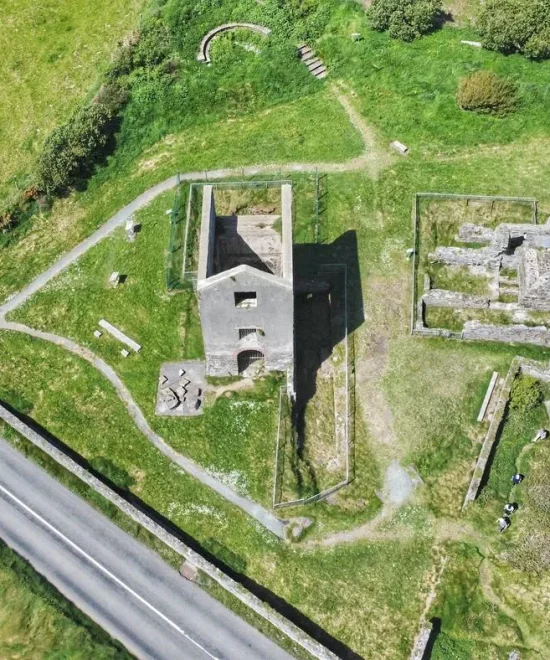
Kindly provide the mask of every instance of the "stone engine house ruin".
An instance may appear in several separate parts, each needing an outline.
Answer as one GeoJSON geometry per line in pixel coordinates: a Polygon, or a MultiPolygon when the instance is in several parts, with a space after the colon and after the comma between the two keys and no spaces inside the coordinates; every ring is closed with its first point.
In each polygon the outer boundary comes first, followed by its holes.
{"type": "Polygon", "coordinates": [[[197,282],[197,292],[206,358],[206,372],[211,376],[253,375],[261,371],[287,371],[289,383],[293,383],[294,353],[294,301],[292,245],[292,189],[290,184],[281,184],[281,214],[270,214],[218,216],[216,212],[216,196],[214,187],[208,184],[203,187],[202,213],[197,282]]]}

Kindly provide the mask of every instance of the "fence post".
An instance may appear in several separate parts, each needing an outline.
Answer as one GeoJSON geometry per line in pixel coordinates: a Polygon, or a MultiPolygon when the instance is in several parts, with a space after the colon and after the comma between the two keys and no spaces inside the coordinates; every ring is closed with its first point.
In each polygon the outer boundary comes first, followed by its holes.
{"type": "Polygon", "coordinates": [[[319,225],[320,221],[319,214],[319,175],[317,167],[315,173],[315,242],[319,244],[319,225]]]}

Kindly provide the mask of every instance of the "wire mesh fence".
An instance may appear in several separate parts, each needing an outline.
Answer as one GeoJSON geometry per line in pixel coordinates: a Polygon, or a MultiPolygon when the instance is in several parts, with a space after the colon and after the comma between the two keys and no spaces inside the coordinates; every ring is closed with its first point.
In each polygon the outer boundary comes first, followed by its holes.
{"type": "Polygon", "coordinates": [[[182,213],[182,198],[184,194],[184,190],[178,179],[173,206],[170,215],[170,230],[169,241],[165,271],[166,286],[169,291],[174,291],[181,288],[181,263],[183,256],[185,217],[182,213]]]}

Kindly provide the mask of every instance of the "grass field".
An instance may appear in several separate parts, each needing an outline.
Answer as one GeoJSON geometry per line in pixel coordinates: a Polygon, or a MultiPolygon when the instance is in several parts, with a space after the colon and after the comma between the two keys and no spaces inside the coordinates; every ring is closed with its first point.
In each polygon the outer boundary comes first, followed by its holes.
{"type": "MultiPolygon", "coordinates": [[[[169,0],[166,11],[171,28],[178,27],[176,45],[184,72],[164,95],[153,75],[141,75],[123,119],[117,150],[83,190],[56,202],[51,211],[0,237],[0,299],[10,295],[146,188],[176,172],[263,163],[342,163],[363,153],[362,140],[329,86],[308,78],[285,49],[306,32],[351,103],[362,115],[369,136],[370,166],[363,171],[330,173],[322,182],[324,192],[319,229],[323,249],[349,255],[350,243],[356,252],[355,300],[356,410],[355,482],[330,502],[291,511],[315,520],[301,545],[282,545],[236,509],[174,468],[137,431],[114,392],[91,366],[55,347],[8,332],[0,333],[0,397],[29,415],[91,461],[108,458],[134,481],[130,489],[216,554],[286,600],[365,658],[407,658],[442,554],[449,558],[428,615],[441,617],[442,627],[433,658],[502,658],[515,647],[527,658],[550,656],[547,598],[550,590],[550,566],[536,573],[516,559],[525,542],[521,530],[537,529],[536,548],[547,547],[548,520],[537,499],[518,492],[526,525],[515,524],[508,535],[497,536],[494,523],[506,492],[506,475],[517,460],[538,487],[544,486],[549,454],[543,444],[520,456],[521,439],[543,420],[542,408],[523,418],[509,419],[486,492],[464,517],[459,513],[486,428],[475,421],[493,369],[504,375],[514,354],[549,361],[550,352],[531,348],[410,339],[409,334],[412,274],[406,251],[413,243],[412,210],[414,192],[427,191],[537,197],[541,219],[549,214],[550,132],[546,118],[548,65],[462,46],[459,40],[477,38],[468,23],[477,2],[450,2],[458,21],[410,45],[370,31],[360,3],[322,1],[314,20],[291,19],[271,2],[218,2],[212,15],[197,13],[187,0],[169,0]],[[455,106],[458,79],[478,68],[490,68],[518,82],[522,101],[516,114],[500,119],[464,113],[455,106]],[[217,43],[212,67],[202,68],[194,61],[197,40],[212,24],[237,17],[244,9],[260,22],[273,20],[274,32],[257,57],[230,37],[217,43]],[[384,499],[385,475],[393,461],[415,468],[422,481],[406,505],[372,528],[372,516],[389,511],[375,493],[384,499]],[[389,157],[388,143],[397,138],[411,147],[407,158],[389,157]],[[363,41],[352,41],[351,32],[361,32],[363,41]],[[274,72],[270,59],[284,70],[274,72]]],[[[209,403],[210,421],[153,420],[158,366],[164,360],[199,356],[202,350],[194,300],[190,294],[166,295],[164,275],[171,193],[142,211],[143,231],[131,246],[116,232],[14,314],[20,321],[64,333],[89,346],[115,367],[157,430],[179,450],[233,478],[235,485],[267,504],[274,437],[277,383],[273,380],[209,403]],[[123,360],[111,339],[94,340],[92,332],[102,316],[120,325],[145,346],[142,354],[123,360]],[[106,279],[114,269],[129,277],[117,290],[108,288],[106,279]],[[246,435],[246,442],[224,444],[221,439],[246,435]]],[[[315,236],[312,176],[295,176],[295,252],[309,259],[315,236]]],[[[441,282],[470,288],[484,285],[460,273],[438,273],[441,282]]],[[[56,109],[39,114],[44,127],[66,115],[56,109]]],[[[20,172],[31,162],[27,154],[17,167],[20,172]]]]}
{"type": "Polygon", "coordinates": [[[25,561],[0,541],[0,655],[4,658],[28,657],[43,658],[63,657],[84,660],[92,657],[101,660],[115,659],[130,660],[131,656],[117,643],[87,617],[79,611],[25,561]]]}
{"type": "Polygon", "coordinates": [[[3,91],[0,107],[0,201],[12,191],[14,184],[23,183],[47,134],[67,116],[90,93],[109,61],[118,40],[136,24],[140,11],[145,4],[144,0],[99,0],[92,5],[84,0],[76,0],[69,6],[62,0],[51,0],[40,5],[26,0],[8,0],[0,6],[0,47],[4,55],[0,75],[0,87],[3,91]]]}
{"type": "MultiPolygon", "coordinates": [[[[372,204],[374,186],[388,186],[383,177],[377,184],[359,174],[329,175],[325,228],[329,246],[344,231],[356,228],[365,314],[371,321],[358,327],[354,340],[357,354],[356,479],[333,503],[303,509],[303,513],[317,521],[307,538],[320,540],[332,530],[345,531],[369,520],[380,505],[373,494],[373,482],[379,486],[388,462],[396,455],[417,467],[425,483],[415,504],[424,514],[405,520],[403,534],[432,535],[433,517],[457,517],[483,431],[474,422],[493,368],[505,372],[517,348],[411,340],[406,336],[410,286],[410,264],[405,257],[409,204],[387,194],[375,208],[372,204]],[[392,291],[391,305],[379,291],[392,291]],[[380,211],[389,221],[381,224],[380,211]]],[[[158,367],[163,360],[200,355],[199,329],[185,321],[190,294],[165,295],[164,252],[168,239],[168,219],[164,212],[174,201],[171,192],[145,209],[137,218],[144,226],[135,243],[127,244],[121,232],[106,240],[13,315],[20,321],[66,334],[89,346],[115,366],[157,430],[178,449],[234,479],[233,484],[268,504],[271,471],[274,434],[276,386],[265,383],[255,390],[220,399],[202,420],[156,420],[152,417],[158,367]],[[102,315],[117,323],[145,346],[141,354],[124,361],[113,339],[95,340],[91,332],[102,315]],[[129,277],[117,290],[107,286],[108,275],[117,268],[129,277]],[[266,415],[251,421],[247,409],[256,396],[266,415]],[[242,424],[247,428],[247,444],[242,444],[242,424]],[[223,439],[238,436],[241,440],[228,445],[223,439]],[[182,327],[191,327],[190,335],[182,334],[182,327]]],[[[13,373],[19,374],[15,382],[24,383],[30,366],[44,359],[57,384],[51,391],[31,378],[23,393],[31,415],[87,458],[109,457],[135,479],[134,491],[209,548],[215,540],[246,564],[246,572],[307,611],[318,622],[322,620],[331,634],[343,634],[348,643],[364,653],[377,634],[372,627],[363,647],[357,628],[337,625],[339,606],[329,615],[309,601],[309,590],[295,589],[276,575],[270,577],[262,567],[267,553],[282,571],[294,570],[307,585],[318,579],[316,564],[276,546],[240,514],[203,488],[198,491],[194,481],[171,471],[170,490],[165,486],[166,463],[135,430],[121,405],[95,372],[55,348],[7,334],[4,338],[3,380],[0,387],[2,398],[13,398],[13,373]],[[107,422],[82,435],[79,431],[89,413],[107,422]]],[[[361,608],[371,616],[373,607],[399,607],[389,595],[375,590],[362,595],[361,608]]],[[[390,650],[411,643],[414,626],[392,637],[380,621],[378,630],[390,650]]],[[[309,203],[297,215],[297,230],[307,246],[314,234],[309,203]]],[[[356,591],[342,578],[340,596],[346,604],[356,591]]],[[[409,560],[424,574],[430,553],[409,560]]],[[[311,178],[297,179],[296,194],[307,191],[311,178]]],[[[398,542],[399,565],[410,552],[398,542]]],[[[378,545],[362,545],[369,553],[381,551],[378,545]]],[[[520,349],[527,356],[537,356],[541,351],[520,349]]]]}

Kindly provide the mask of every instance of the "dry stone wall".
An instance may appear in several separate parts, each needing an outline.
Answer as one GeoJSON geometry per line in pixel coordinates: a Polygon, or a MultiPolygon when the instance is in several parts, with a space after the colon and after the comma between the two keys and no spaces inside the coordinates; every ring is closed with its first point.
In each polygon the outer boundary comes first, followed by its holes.
{"type": "Polygon", "coordinates": [[[454,291],[439,289],[431,289],[423,295],[423,301],[426,307],[439,307],[463,309],[468,308],[488,308],[490,302],[488,297],[473,295],[454,291]]]}
{"type": "Polygon", "coordinates": [[[497,341],[495,342],[514,343],[533,344],[541,346],[550,347],[550,330],[544,326],[540,326],[532,327],[524,325],[497,325],[483,324],[478,321],[469,321],[465,323],[462,333],[462,338],[466,340],[497,341]]]}
{"type": "Polygon", "coordinates": [[[521,364],[521,359],[516,357],[513,361],[509,370],[503,386],[500,391],[498,401],[480,453],[476,464],[471,482],[463,504],[463,510],[476,498],[484,475],[489,457],[503,421],[513,382],[520,370],[521,364]]]}

